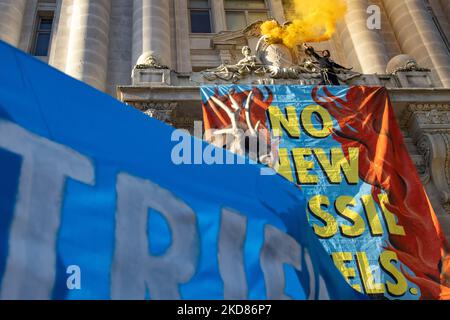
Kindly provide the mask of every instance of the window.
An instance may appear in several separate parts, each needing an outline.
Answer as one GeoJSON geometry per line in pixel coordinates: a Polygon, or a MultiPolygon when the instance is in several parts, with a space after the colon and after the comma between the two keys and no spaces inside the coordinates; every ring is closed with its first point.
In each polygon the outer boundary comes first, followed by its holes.
{"type": "Polygon", "coordinates": [[[190,18],[191,32],[194,33],[212,33],[211,20],[211,9],[209,0],[190,0],[189,3],[190,18]]]}
{"type": "Polygon", "coordinates": [[[34,43],[32,53],[35,56],[44,57],[48,56],[49,47],[50,43],[53,23],[53,12],[39,12],[38,17],[36,30],[34,39],[34,43]]]}
{"type": "Polygon", "coordinates": [[[268,14],[268,8],[265,0],[226,0],[224,1],[226,17],[228,31],[229,30],[233,31],[242,29],[254,22],[261,20],[267,20],[269,15],[268,14]]]}

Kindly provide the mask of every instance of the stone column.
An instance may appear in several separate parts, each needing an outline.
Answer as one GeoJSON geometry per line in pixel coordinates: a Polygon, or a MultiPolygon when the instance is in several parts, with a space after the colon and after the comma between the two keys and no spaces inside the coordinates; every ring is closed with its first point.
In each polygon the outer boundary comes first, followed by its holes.
{"type": "Polygon", "coordinates": [[[16,47],[19,45],[22,28],[24,13],[25,12],[26,0],[0,0],[0,39],[16,47]]]}
{"type": "Polygon", "coordinates": [[[214,28],[213,32],[218,33],[222,31],[226,31],[227,29],[225,13],[224,4],[223,0],[213,0],[215,1],[210,1],[211,5],[211,10],[214,27],[214,28]]]}
{"type": "Polygon", "coordinates": [[[284,9],[283,7],[282,0],[271,0],[269,1],[270,7],[270,15],[278,21],[278,22],[283,23],[286,21],[286,18],[284,14],[284,9]]]}
{"type": "Polygon", "coordinates": [[[73,2],[71,27],[70,32],[66,66],[65,71],[68,74],[103,91],[106,89],[106,85],[108,62],[109,30],[110,20],[111,4],[110,0],[76,0],[73,2]]]}
{"type": "Polygon", "coordinates": [[[416,58],[419,64],[433,69],[444,87],[450,87],[450,56],[441,36],[424,4],[423,0],[383,0],[388,15],[399,43],[403,52],[416,58]]]}
{"type": "Polygon", "coordinates": [[[176,19],[175,23],[176,27],[176,46],[177,66],[176,70],[181,73],[188,72],[192,72],[191,55],[191,51],[189,34],[190,30],[189,22],[188,1],[186,0],[176,0],[175,3],[175,15],[176,19]]]}
{"type": "Polygon", "coordinates": [[[165,65],[170,67],[172,66],[171,59],[170,16],[170,0],[134,0],[133,5],[133,33],[132,56],[132,62],[134,66],[137,62],[138,58],[144,53],[151,52],[153,56],[157,59],[159,64],[165,65]]]}
{"type": "Polygon", "coordinates": [[[52,37],[52,43],[50,47],[49,56],[49,64],[65,73],[67,60],[69,39],[70,35],[71,26],[70,24],[73,5],[74,0],[59,0],[55,13],[54,25],[59,26],[54,29],[54,33],[52,37]]]}
{"type": "Polygon", "coordinates": [[[446,0],[440,0],[440,3],[442,7],[444,13],[446,17],[449,24],[450,24],[450,1],[446,0]]]}
{"type": "Polygon", "coordinates": [[[367,8],[370,6],[368,0],[347,0],[348,10],[345,20],[345,27],[343,28],[341,36],[344,48],[347,54],[357,59],[360,65],[362,73],[371,74],[375,73],[382,74],[386,73],[386,68],[388,61],[386,50],[378,30],[372,30],[368,29],[367,24],[368,17],[367,8]]]}

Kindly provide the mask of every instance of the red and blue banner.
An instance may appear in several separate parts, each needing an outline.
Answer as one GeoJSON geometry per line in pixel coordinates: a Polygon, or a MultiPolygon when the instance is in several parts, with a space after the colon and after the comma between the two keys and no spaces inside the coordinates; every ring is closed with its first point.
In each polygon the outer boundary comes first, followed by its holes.
{"type": "MultiPolygon", "coordinates": [[[[271,145],[272,166],[281,175],[293,183],[300,186],[307,198],[306,212],[310,226],[343,276],[356,291],[378,298],[399,299],[450,299],[449,248],[405,145],[390,103],[387,90],[381,87],[276,86],[243,86],[211,86],[202,88],[205,129],[210,133],[209,138],[218,136],[214,132],[230,134],[229,128],[256,129],[267,130],[263,144],[271,145]],[[235,113],[236,106],[242,106],[242,112],[235,113]],[[232,113],[236,120],[230,120],[232,113]]],[[[257,151],[255,160],[262,161],[257,151]]]]}

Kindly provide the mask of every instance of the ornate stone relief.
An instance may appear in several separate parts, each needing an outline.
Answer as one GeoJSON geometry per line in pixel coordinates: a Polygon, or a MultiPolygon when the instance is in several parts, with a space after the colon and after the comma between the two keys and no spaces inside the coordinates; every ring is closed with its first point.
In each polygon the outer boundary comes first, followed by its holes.
{"type": "Polygon", "coordinates": [[[174,117],[174,112],[178,104],[176,103],[171,103],[149,102],[132,102],[128,104],[133,106],[137,109],[141,111],[145,114],[151,117],[159,120],[171,125],[174,117]]]}
{"type": "MultiPolygon", "coordinates": [[[[208,81],[212,81],[221,80],[236,83],[242,80],[251,80],[262,83],[267,83],[269,79],[303,80],[304,84],[315,84],[320,77],[321,68],[311,59],[305,59],[300,62],[299,54],[299,50],[291,49],[281,43],[273,43],[267,36],[261,36],[260,27],[261,22],[256,22],[242,31],[243,35],[247,36],[246,42],[249,42],[248,37],[259,38],[256,48],[256,54],[253,55],[249,46],[244,46],[242,50],[243,58],[235,64],[225,63],[215,68],[210,69],[203,71],[203,77],[208,81]]],[[[336,70],[338,78],[344,83],[362,75],[349,70],[336,70]]]]}
{"type": "Polygon", "coordinates": [[[402,124],[408,127],[408,129],[416,144],[419,152],[422,156],[426,167],[422,170],[424,175],[429,175],[436,188],[440,192],[441,206],[450,214],[450,104],[410,104],[403,118],[402,124]]]}
{"type": "Polygon", "coordinates": [[[400,66],[395,68],[391,73],[396,76],[398,72],[430,72],[431,70],[427,68],[420,67],[414,59],[411,59],[407,61],[402,65],[400,66]]]}
{"type": "Polygon", "coordinates": [[[158,60],[157,56],[151,53],[144,53],[139,59],[135,67],[135,69],[156,69],[160,70],[169,69],[169,67],[165,65],[159,63],[158,60]]]}
{"type": "Polygon", "coordinates": [[[450,131],[450,104],[410,104],[402,117],[401,122],[402,127],[406,127],[410,125],[412,121],[416,120],[416,125],[420,126],[421,129],[426,130],[430,130],[434,132],[446,132],[450,131]]]}
{"type": "Polygon", "coordinates": [[[439,111],[436,109],[429,111],[415,113],[420,124],[427,125],[440,124],[444,125],[446,124],[450,124],[450,111],[439,111]]]}

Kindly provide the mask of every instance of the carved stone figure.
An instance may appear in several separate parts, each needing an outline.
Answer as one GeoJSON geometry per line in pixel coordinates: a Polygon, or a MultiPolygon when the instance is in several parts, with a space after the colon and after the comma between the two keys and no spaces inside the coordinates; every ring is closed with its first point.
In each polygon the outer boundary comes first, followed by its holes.
{"type": "Polygon", "coordinates": [[[235,64],[223,64],[216,68],[206,70],[202,73],[204,78],[209,81],[219,80],[237,82],[249,76],[253,75],[259,78],[259,82],[268,79],[286,79],[293,80],[319,78],[322,76],[322,84],[339,84],[339,81],[346,82],[361,75],[339,65],[330,60],[329,51],[327,57],[318,56],[312,47],[313,54],[310,50],[312,59],[308,59],[298,64],[298,50],[289,48],[279,41],[278,42],[266,35],[261,35],[261,28],[262,21],[258,21],[246,28],[242,33],[254,37],[259,37],[256,47],[256,55],[252,54],[250,47],[246,46],[241,50],[244,58],[235,64]],[[326,69],[323,65],[322,60],[327,64],[326,69]]]}
{"type": "Polygon", "coordinates": [[[267,38],[266,36],[263,36],[258,43],[257,48],[257,53],[262,63],[268,66],[274,66],[282,68],[286,68],[291,67],[295,64],[293,56],[293,52],[289,48],[282,44],[277,43],[273,44],[269,42],[266,42],[267,38]]]}
{"type": "MultiPolygon", "coordinates": [[[[301,67],[297,65],[295,50],[289,48],[282,43],[276,42],[267,35],[262,35],[259,33],[260,38],[257,43],[256,52],[260,60],[263,63],[270,78],[279,79],[298,79],[301,72],[304,71],[301,67]]],[[[288,22],[283,25],[290,24],[288,22]]],[[[258,24],[259,28],[260,24],[258,24]]]]}
{"type": "Polygon", "coordinates": [[[265,71],[262,64],[261,64],[256,56],[252,54],[250,47],[244,46],[242,49],[242,53],[244,58],[240,60],[237,64],[233,65],[222,65],[216,68],[206,70],[204,73],[204,77],[208,80],[212,81],[218,79],[235,82],[252,73],[264,73],[265,71]]]}

